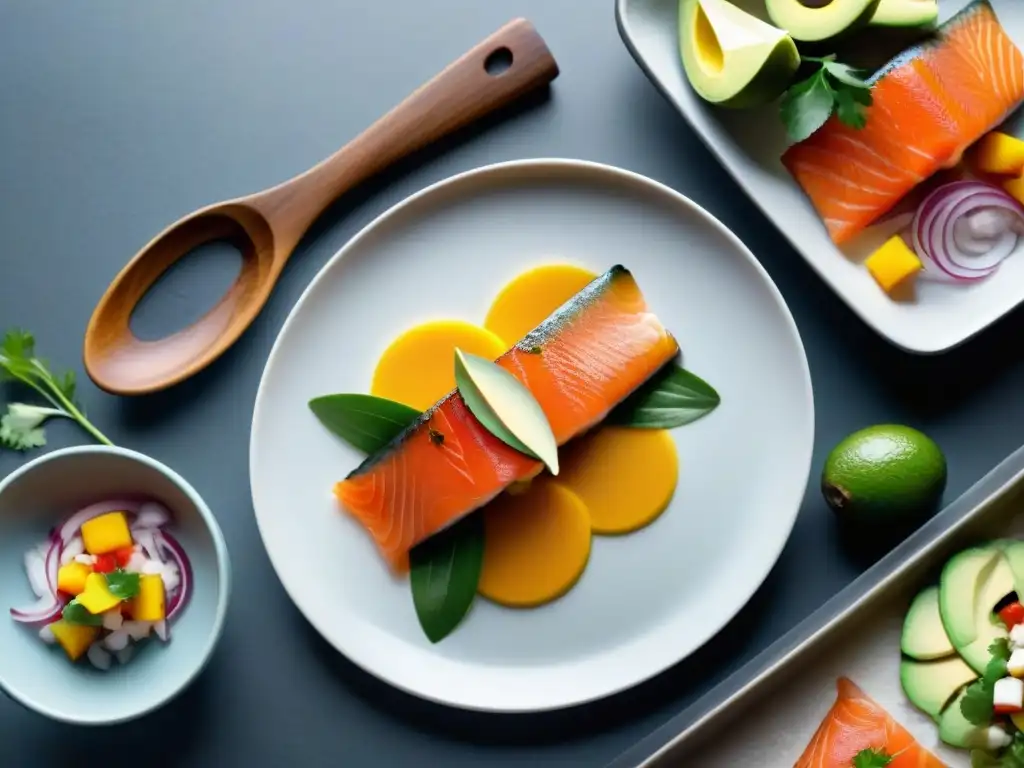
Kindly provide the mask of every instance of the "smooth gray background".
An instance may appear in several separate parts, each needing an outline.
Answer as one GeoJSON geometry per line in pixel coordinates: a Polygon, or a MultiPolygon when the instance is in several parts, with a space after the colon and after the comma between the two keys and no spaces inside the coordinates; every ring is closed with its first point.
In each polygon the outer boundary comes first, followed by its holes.
{"type": "MultiPolygon", "coordinates": [[[[845,545],[815,486],[825,452],[847,432],[871,423],[894,421],[920,426],[944,447],[950,462],[949,500],[1021,444],[1018,427],[1024,420],[1024,367],[1019,359],[1024,320],[1019,312],[960,350],[938,358],[907,357],[878,338],[836,299],[739,191],[635,65],[617,36],[611,0],[177,0],[37,0],[0,3],[0,328],[19,324],[37,333],[41,353],[60,367],[80,367],[81,336],[95,302],[124,261],[165,225],[199,206],[278,183],[329,154],[472,45],[517,15],[535,22],[562,67],[548,100],[404,167],[329,210],[301,246],[263,314],[235,348],[200,377],[161,395],[128,400],[105,395],[83,379],[80,395],[91,416],[116,442],[165,460],[197,486],[221,521],[233,556],[235,588],[224,639],[206,673],[177,701],[142,721],[114,729],[82,730],[52,724],[0,697],[0,734],[5,766],[98,764],[102,756],[138,754],[151,765],[224,766],[603,765],[822,603],[871,561],[845,545]],[[453,173],[497,160],[551,156],[580,158],[619,165],[669,184],[708,208],[740,236],[767,268],[789,302],[808,350],[817,403],[817,446],[808,495],[789,545],[765,586],[731,626],[692,659],[647,685],[584,710],[526,718],[482,717],[434,707],[384,687],[334,653],[294,610],[271,569],[254,524],[246,473],[250,414],[264,359],[289,308],[321,265],[364,224],[406,195],[453,173]]],[[[173,273],[138,316],[138,333],[156,336],[198,316],[229,282],[237,263],[214,252],[173,273]]],[[[73,424],[51,426],[51,447],[85,440],[73,424]]],[[[23,457],[0,454],[0,473],[13,469],[23,457]]]]}

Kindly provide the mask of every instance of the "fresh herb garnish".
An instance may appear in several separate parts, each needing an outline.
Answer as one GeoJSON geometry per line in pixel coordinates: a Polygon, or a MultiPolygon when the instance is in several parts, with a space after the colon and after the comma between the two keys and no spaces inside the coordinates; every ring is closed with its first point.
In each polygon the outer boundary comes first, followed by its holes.
{"type": "Polygon", "coordinates": [[[139,591],[140,575],[136,573],[127,572],[122,569],[116,569],[106,575],[108,589],[113,596],[123,600],[127,600],[137,595],[139,591]]]}
{"type": "Polygon", "coordinates": [[[75,402],[75,376],[72,370],[59,375],[51,372],[46,363],[35,355],[35,340],[31,333],[13,328],[6,333],[0,345],[0,382],[18,382],[34,390],[48,402],[50,407],[33,406],[20,403],[9,403],[7,412],[0,421],[0,446],[22,451],[45,445],[46,439],[42,424],[46,419],[56,416],[72,419],[101,443],[111,446],[112,442],[88,420],[83,411],[75,402]]]}
{"type": "Polygon", "coordinates": [[[607,420],[608,424],[651,429],[670,429],[693,422],[717,408],[721,401],[718,392],[701,378],[675,364],[670,364],[660,371],[612,411],[607,420]]]}
{"type": "Polygon", "coordinates": [[[971,768],[1024,768],[1024,734],[1018,731],[1014,735],[1012,743],[998,755],[982,749],[975,749],[971,751],[971,768]]]}
{"type": "Polygon", "coordinates": [[[100,626],[103,622],[103,615],[93,614],[87,610],[84,606],[77,602],[77,598],[70,601],[64,608],[62,612],[62,618],[70,624],[84,625],[89,626],[100,626]]]}
{"type": "Polygon", "coordinates": [[[884,750],[867,748],[863,750],[853,757],[853,768],[883,768],[892,762],[893,757],[889,756],[884,750]]]}
{"type": "Polygon", "coordinates": [[[862,129],[866,123],[866,107],[872,104],[871,86],[857,75],[857,70],[835,60],[835,54],[821,58],[803,56],[803,61],[819,65],[809,77],[790,86],[783,96],[780,106],[780,114],[790,139],[795,142],[803,141],[820,128],[834,112],[840,121],[856,129],[862,129]]]}
{"type": "Polygon", "coordinates": [[[992,656],[982,676],[968,686],[960,705],[962,714],[971,724],[979,726],[988,726],[993,721],[993,695],[996,681],[1006,676],[1007,664],[1010,654],[1008,642],[1005,638],[998,638],[987,648],[992,656]]]}
{"type": "Polygon", "coordinates": [[[403,404],[390,400],[362,394],[335,394],[315,398],[309,402],[309,407],[326,428],[365,453],[372,453],[390,442],[421,415],[419,411],[403,404]]]}
{"type": "Polygon", "coordinates": [[[483,516],[471,513],[450,527],[428,538],[410,551],[410,578],[413,600],[419,622],[429,640],[433,643],[439,642],[457,627],[471,607],[476,595],[483,560],[484,538],[483,516]]]}

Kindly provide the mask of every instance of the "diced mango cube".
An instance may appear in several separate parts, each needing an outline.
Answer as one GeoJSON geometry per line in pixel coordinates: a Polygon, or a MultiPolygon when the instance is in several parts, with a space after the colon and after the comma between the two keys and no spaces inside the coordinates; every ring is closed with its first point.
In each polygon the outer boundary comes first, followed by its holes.
{"type": "Polygon", "coordinates": [[[1003,182],[1003,186],[1006,191],[1023,205],[1024,205],[1024,172],[1020,176],[1003,182]]]}
{"type": "Polygon", "coordinates": [[[100,634],[100,627],[75,624],[71,624],[61,619],[49,625],[54,636],[71,660],[75,661],[83,655],[100,634]]]}
{"type": "Polygon", "coordinates": [[[81,531],[85,549],[89,554],[100,555],[112,552],[121,548],[133,546],[133,542],[124,512],[111,512],[92,519],[82,525],[81,531]]]}
{"type": "Polygon", "coordinates": [[[75,598],[86,610],[95,615],[100,614],[120,604],[121,600],[110,592],[106,577],[99,573],[90,573],[86,578],[84,590],[75,598]]]}
{"type": "Polygon", "coordinates": [[[130,602],[130,610],[133,621],[162,621],[165,617],[165,589],[163,581],[160,575],[152,574],[144,574],[140,576],[138,593],[130,602]]]}
{"type": "Polygon", "coordinates": [[[914,252],[899,235],[894,235],[866,259],[865,265],[876,281],[887,293],[891,293],[894,289],[923,268],[923,264],[914,252]]]}
{"type": "Polygon", "coordinates": [[[993,130],[978,142],[975,157],[978,170],[995,174],[1018,175],[1024,172],[1024,141],[1013,136],[993,130]]]}
{"type": "Polygon", "coordinates": [[[89,566],[77,561],[73,561],[60,567],[58,571],[58,589],[63,592],[73,596],[79,595],[85,588],[87,578],[92,571],[89,566]]]}

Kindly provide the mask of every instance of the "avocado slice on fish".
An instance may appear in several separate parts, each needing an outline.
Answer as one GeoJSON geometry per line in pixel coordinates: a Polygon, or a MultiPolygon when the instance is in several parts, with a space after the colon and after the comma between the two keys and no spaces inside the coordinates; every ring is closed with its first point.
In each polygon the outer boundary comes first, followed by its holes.
{"type": "Polygon", "coordinates": [[[771,25],[725,0],[681,0],[679,8],[680,52],[685,72],[694,90],[705,100],[720,106],[734,108],[748,108],[772,102],[789,86],[800,64],[800,57],[793,39],[783,30],[771,25]]]}
{"type": "Polygon", "coordinates": [[[766,8],[772,23],[787,31],[794,40],[801,42],[822,42],[863,26],[867,24],[875,14],[879,5],[879,0],[766,0],[766,8]]]}

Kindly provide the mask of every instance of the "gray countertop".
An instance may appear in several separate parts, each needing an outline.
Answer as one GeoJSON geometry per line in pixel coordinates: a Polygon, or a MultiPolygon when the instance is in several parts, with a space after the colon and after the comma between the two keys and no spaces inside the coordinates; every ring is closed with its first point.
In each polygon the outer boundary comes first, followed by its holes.
{"type": "MultiPolygon", "coordinates": [[[[349,196],[325,214],[300,247],[264,312],[236,347],[205,373],[175,389],[145,398],[121,399],[101,393],[82,374],[81,397],[92,418],[116,441],[169,463],[195,485],[220,519],[233,556],[235,587],[223,641],[204,675],[176,701],[145,719],[118,728],[85,730],[54,724],[0,697],[0,737],[7,766],[82,765],[82,755],[163,755],[148,765],[225,766],[604,765],[813,610],[861,571],[870,559],[848,551],[815,487],[825,452],[847,432],[873,422],[896,421],[923,428],[944,447],[950,463],[950,500],[1023,442],[1024,374],[1020,351],[1024,320],[1017,312],[960,350],[933,359],[908,356],[887,345],[856,319],[757,211],[640,72],[617,37],[611,0],[394,0],[390,2],[247,0],[160,2],[39,0],[0,6],[0,329],[18,324],[36,332],[41,353],[60,367],[80,367],[82,332],[93,308],[112,276],[151,236],[189,210],[279,182],[331,153],[456,57],[514,16],[532,20],[562,66],[549,99],[427,156],[349,196]],[[651,176],[693,198],[735,231],[768,269],[792,309],[808,351],[818,409],[814,474],[791,541],[767,582],[737,620],[694,657],[640,688],[581,710],[519,718],[474,715],[436,707],[387,688],[340,657],[314,632],[290,603],[270,566],[254,523],[248,485],[248,436],[252,405],[266,355],[292,303],[324,262],[363,225],[404,196],[453,173],[500,160],[556,156],[601,161],[651,176]]],[[[139,311],[139,333],[158,335],[197,317],[225,289],[238,265],[220,253],[188,260],[139,311]]],[[[51,447],[85,440],[72,424],[51,425],[51,447]]],[[[3,453],[0,474],[12,470],[23,457],[3,453]]]]}

